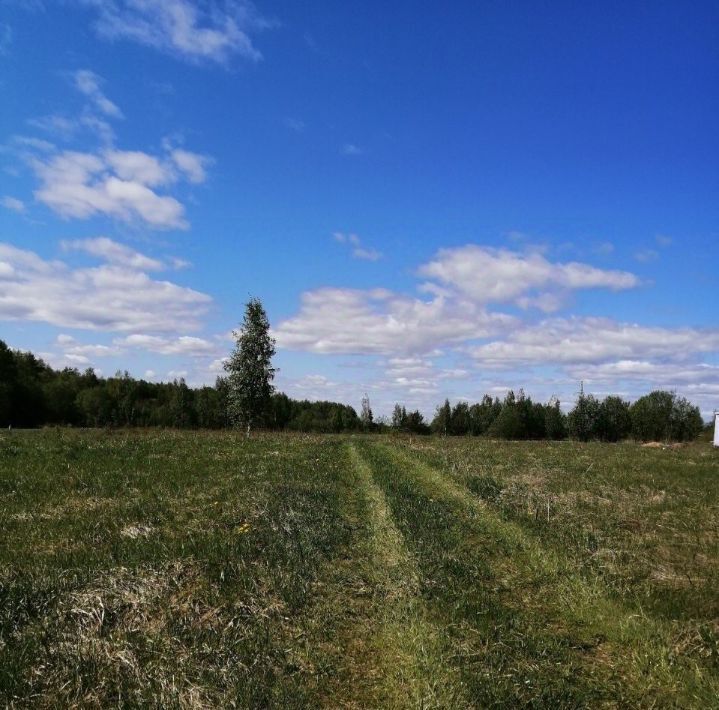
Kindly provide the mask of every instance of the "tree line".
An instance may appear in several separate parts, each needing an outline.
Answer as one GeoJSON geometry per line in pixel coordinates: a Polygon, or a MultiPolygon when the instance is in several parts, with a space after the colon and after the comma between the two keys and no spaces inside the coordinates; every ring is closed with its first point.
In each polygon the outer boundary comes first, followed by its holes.
{"type": "MultiPolygon", "coordinates": [[[[91,368],[82,372],[74,368],[54,369],[31,353],[12,350],[0,339],[0,426],[30,428],[46,425],[68,425],[84,427],[162,427],[219,429],[232,426],[229,383],[227,378],[219,377],[215,385],[192,388],[182,379],[159,383],[134,378],[124,371],[109,377],[100,377],[91,368]]],[[[282,393],[271,393],[257,424],[273,429],[324,432],[356,431],[361,428],[359,417],[351,406],[338,403],[295,400],[282,393]]]]}
{"type": "MultiPolygon", "coordinates": [[[[568,414],[563,413],[558,398],[553,398],[546,404],[534,402],[520,389],[517,395],[510,390],[503,401],[487,395],[478,403],[457,402],[452,408],[448,399],[438,408],[429,428],[434,433],[459,436],[470,435],[513,440],[532,439],[558,440],[568,438],[584,441],[596,440],[614,442],[630,438],[643,441],[689,441],[697,437],[705,427],[699,408],[672,392],[657,390],[639,398],[632,404],[618,396],[608,396],[601,401],[591,394],[586,394],[582,388],[574,407],[568,414]]],[[[403,408],[397,405],[392,425],[401,430],[403,408]]]]}

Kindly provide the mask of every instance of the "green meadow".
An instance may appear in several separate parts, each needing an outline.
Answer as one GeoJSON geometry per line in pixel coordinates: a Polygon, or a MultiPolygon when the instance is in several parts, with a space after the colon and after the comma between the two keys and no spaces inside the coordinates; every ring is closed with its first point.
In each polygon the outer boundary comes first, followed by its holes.
{"type": "Polygon", "coordinates": [[[633,443],[513,442],[434,437],[258,435],[250,439],[229,432],[47,430],[4,433],[0,439],[0,707],[304,708],[643,707],[719,708],[719,455],[706,441],[676,448],[646,448],[633,443]]]}

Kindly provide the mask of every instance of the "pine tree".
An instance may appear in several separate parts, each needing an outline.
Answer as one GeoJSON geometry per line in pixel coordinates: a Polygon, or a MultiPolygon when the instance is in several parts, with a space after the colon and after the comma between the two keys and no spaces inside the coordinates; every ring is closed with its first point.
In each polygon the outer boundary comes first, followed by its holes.
{"type": "Polygon", "coordinates": [[[587,395],[584,391],[583,383],[581,383],[579,395],[575,406],[568,416],[567,420],[570,436],[575,439],[585,442],[597,437],[597,424],[599,416],[600,405],[597,399],[591,394],[587,395]]]}
{"type": "Polygon", "coordinates": [[[266,412],[274,389],[272,382],[276,370],[272,366],[272,358],[275,353],[275,341],[269,334],[269,322],[265,311],[259,299],[253,297],[246,305],[244,318],[241,330],[232,332],[236,340],[236,345],[224,367],[228,374],[228,415],[233,424],[246,427],[247,437],[253,425],[261,423],[266,412]]]}

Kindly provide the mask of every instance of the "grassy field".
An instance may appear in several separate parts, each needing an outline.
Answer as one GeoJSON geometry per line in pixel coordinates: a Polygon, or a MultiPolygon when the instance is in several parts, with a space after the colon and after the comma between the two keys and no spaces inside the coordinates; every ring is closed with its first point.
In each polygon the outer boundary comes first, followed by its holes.
{"type": "Polygon", "coordinates": [[[249,441],[230,433],[45,431],[4,434],[0,440],[0,707],[352,707],[356,708],[581,707],[719,707],[719,455],[706,442],[671,451],[620,445],[367,437],[260,436],[249,441]]]}

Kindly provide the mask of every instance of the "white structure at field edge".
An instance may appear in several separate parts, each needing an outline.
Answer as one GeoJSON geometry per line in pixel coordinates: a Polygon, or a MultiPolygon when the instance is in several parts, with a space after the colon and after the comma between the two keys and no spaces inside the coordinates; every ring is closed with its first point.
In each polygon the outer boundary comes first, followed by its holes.
{"type": "Polygon", "coordinates": [[[714,417],[715,415],[715,421],[714,436],[713,443],[715,447],[719,447],[719,412],[715,412],[714,417]]]}

